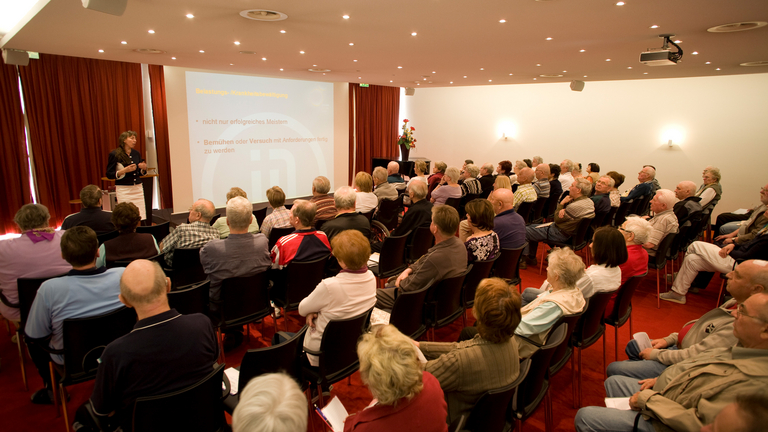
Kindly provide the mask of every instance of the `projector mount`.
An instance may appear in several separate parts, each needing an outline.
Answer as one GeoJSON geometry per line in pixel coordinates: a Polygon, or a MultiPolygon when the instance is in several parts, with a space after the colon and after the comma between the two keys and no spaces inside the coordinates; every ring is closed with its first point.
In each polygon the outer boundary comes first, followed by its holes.
{"type": "Polygon", "coordinates": [[[661,50],[669,50],[669,44],[673,45],[678,51],[675,53],[670,52],[670,57],[675,63],[681,60],[683,56],[683,51],[680,47],[670,39],[675,36],[672,34],[662,34],[658,36],[664,39],[663,45],[661,50]]]}

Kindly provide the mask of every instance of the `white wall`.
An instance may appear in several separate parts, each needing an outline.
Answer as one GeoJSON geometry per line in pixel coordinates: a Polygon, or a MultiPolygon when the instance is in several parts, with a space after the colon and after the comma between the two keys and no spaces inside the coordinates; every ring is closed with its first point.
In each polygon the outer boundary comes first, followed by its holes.
{"type": "Polygon", "coordinates": [[[652,80],[587,82],[583,92],[571,92],[567,83],[445,88],[417,88],[415,96],[407,96],[402,114],[416,129],[417,149],[411,151],[412,156],[426,157],[460,167],[464,159],[472,159],[478,164],[528,158],[539,155],[548,163],[558,163],[566,158],[583,163],[595,162],[600,165],[602,174],[613,169],[626,175],[627,179],[621,189],[628,189],[637,184],[636,174],[644,164],[655,165],[662,188],[673,189],[680,180],[691,180],[700,185],[702,168],[708,165],[718,166],[722,171],[723,198],[714,213],[747,207],[759,202],[759,188],[768,182],[765,170],[768,153],[768,74],[652,80]],[[666,131],[671,129],[682,135],[671,148],[666,145],[666,131]],[[515,137],[505,140],[500,137],[506,128],[515,137]]]}

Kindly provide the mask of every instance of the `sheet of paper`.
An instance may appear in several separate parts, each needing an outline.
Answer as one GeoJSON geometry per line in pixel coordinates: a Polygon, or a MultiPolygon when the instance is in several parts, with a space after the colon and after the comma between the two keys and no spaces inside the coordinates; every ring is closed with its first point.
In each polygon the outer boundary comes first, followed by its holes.
{"type": "Polygon", "coordinates": [[[419,361],[422,365],[425,365],[427,362],[427,360],[423,353],[419,348],[414,345],[419,361]]]}
{"type": "Polygon", "coordinates": [[[748,213],[748,209],[738,209],[734,211],[731,213],[739,215],[743,215],[748,213]]]}
{"type": "Polygon", "coordinates": [[[371,254],[368,261],[369,263],[378,264],[380,255],[378,252],[375,252],[371,254]]]}
{"type": "Polygon", "coordinates": [[[646,332],[638,332],[633,335],[633,338],[637,343],[640,350],[641,351],[648,348],[652,348],[651,340],[650,339],[646,332]]]}
{"type": "Polygon", "coordinates": [[[605,398],[605,403],[607,408],[613,408],[621,410],[631,410],[629,403],[630,397],[621,397],[619,398],[605,398]]]}
{"type": "MultiPolygon", "coordinates": [[[[225,369],[224,373],[226,376],[230,383],[230,394],[235,396],[238,392],[239,376],[239,370],[232,367],[225,369]]],[[[222,389],[225,389],[225,387],[222,383],[222,389]]]]}
{"type": "Polygon", "coordinates": [[[385,325],[389,324],[391,314],[388,312],[374,307],[371,315],[370,322],[371,325],[385,325]]]}
{"type": "Polygon", "coordinates": [[[348,412],[338,398],[335,395],[328,404],[321,410],[335,432],[343,432],[345,419],[348,417],[348,412]]]}
{"type": "Polygon", "coordinates": [[[549,226],[553,223],[551,222],[547,223],[541,224],[535,227],[538,229],[541,228],[544,228],[549,226]]]}

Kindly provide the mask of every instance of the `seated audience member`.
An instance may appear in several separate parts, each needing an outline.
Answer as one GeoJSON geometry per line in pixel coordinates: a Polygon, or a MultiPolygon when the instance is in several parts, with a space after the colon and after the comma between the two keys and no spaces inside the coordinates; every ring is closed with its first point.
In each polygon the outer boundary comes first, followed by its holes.
{"type": "Polygon", "coordinates": [[[712,349],[666,368],[658,378],[639,381],[635,378],[617,375],[609,377],[605,383],[607,397],[629,397],[630,410],[596,407],[583,408],[576,414],[575,425],[577,431],[623,431],[634,430],[651,432],[661,429],[684,431],[694,431],[712,422],[720,410],[734,401],[738,395],[764,391],[768,383],[768,368],[765,361],[768,349],[768,295],[762,293],[751,296],[734,311],[734,334],[739,343],[733,347],[712,349]]]}
{"type": "Polygon", "coordinates": [[[655,172],[656,168],[652,165],[643,165],[643,168],[650,168],[654,170],[654,178],[652,181],[652,193],[655,194],[661,187],[659,181],[655,177],[655,172]]]}
{"type": "Polygon", "coordinates": [[[625,240],[628,258],[626,262],[620,265],[621,273],[621,284],[624,284],[630,277],[643,275],[648,271],[648,254],[642,245],[647,242],[653,230],[653,228],[648,221],[639,217],[628,217],[619,229],[625,240]]]}
{"type": "Polygon", "coordinates": [[[550,188],[549,177],[550,171],[548,165],[543,163],[536,166],[534,173],[535,177],[535,181],[533,184],[535,190],[538,198],[548,198],[550,195],[550,188]]]}
{"type": "Polygon", "coordinates": [[[617,375],[633,377],[639,379],[657,378],[668,366],[688,359],[710,349],[733,347],[737,341],[733,333],[734,318],[732,314],[738,304],[744,303],[751,295],[765,292],[768,287],[768,274],[765,261],[750,260],[740,264],[728,274],[727,290],[733,298],[722,305],[687,323],[678,331],[664,338],[651,340],[652,347],[640,350],[635,340],[630,340],[625,349],[629,360],[610,363],[607,370],[608,376],[617,375]]]}
{"type": "MultiPolygon", "coordinates": [[[[467,165],[472,164],[474,164],[474,161],[470,159],[465,159],[465,160],[460,171],[460,173],[463,177],[464,172],[465,173],[467,165]]],[[[463,183],[463,178],[460,182],[460,184],[463,183]]]]}
{"type": "Polygon", "coordinates": [[[271,373],[258,376],[250,380],[245,388],[241,390],[239,401],[232,415],[232,432],[284,432],[307,431],[308,418],[307,399],[297,383],[289,376],[284,373],[271,373]]]}
{"type": "Polygon", "coordinates": [[[574,162],[568,159],[564,159],[560,164],[560,173],[558,179],[560,181],[562,190],[565,191],[569,189],[575,179],[572,173],[577,166],[574,162]]]}
{"type": "Polygon", "coordinates": [[[609,192],[612,207],[619,207],[621,203],[621,194],[618,189],[623,183],[625,179],[625,176],[615,171],[610,171],[605,175],[614,179],[614,183],[609,192]]]}
{"type": "Polygon", "coordinates": [[[376,305],[379,309],[392,310],[397,290],[404,291],[415,291],[425,287],[431,281],[438,282],[446,278],[458,276],[466,270],[466,249],[463,244],[455,235],[459,222],[458,212],[451,206],[433,207],[430,230],[435,238],[435,245],[424,255],[408,268],[396,277],[389,278],[385,288],[376,290],[377,300],[376,305]]]}
{"type": "MultiPolygon", "coordinates": [[[[223,239],[228,237],[230,232],[226,220],[226,216],[220,216],[213,224],[212,226],[219,231],[220,238],[223,239]]],[[[242,189],[238,187],[232,187],[226,195],[226,200],[227,202],[235,196],[242,197],[247,199],[247,193],[242,189]]],[[[258,222],[254,216],[248,228],[248,232],[253,233],[259,233],[259,227],[258,222]]]]}
{"type": "Polygon", "coordinates": [[[479,199],[475,199],[466,204],[467,221],[472,233],[466,240],[464,244],[467,250],[467,260],[469,264],[475,261],[482,261],[494,259],[499,255],[500,249],[500,244],[498,235],[493,231],[494,225],[494,213],[492,204],[487,200],[479,199]]]}
{"type": "Polygon", "coordinates": [[[480,182],[482,190],[483,198],[487,198],[488,195],[493,191],[494,187],[495,178],[493,175],[493,167],[491,163],[485,163],[480,169],[480,175],[478,179],[480,182]]]}
{"type": "Polygon", "coordinates": [[[98,186],[90,184],[84,187],[80,192],[80,198],[82,205],[80,212],[68,215],[62,223],[61,230],[66,230],[75,226],[87,226],[93,229],[97,234],[105,234],[114,231],[116,227],[112,224],[111,217],[111,212],[102,210],[102,192],[98,186]]]}
{"type": "Polygon", "coordinates": [[[371,175],[365,172],[361,171],[356,174],[354,182],[354,187],[356,191],[356,211],[360,213],[367,213],[373,210],[375,210],[378,205],[378,197],[373,192],[373,179],[371,175]]]}
{"type": "Polygon", "coordinates": [[[180,225],[161,241],[160,246],[160,253],[164,255],[165,262],[169,267],[172,266],[172,262],[175,249],[180,248],[196,248],[201,247],[210,241],[215,239],[219,239],[219,231],[214,228],[210,225],[210,220],[214,216],[215,210],[213,203],[205,199],[199,199],[191,207],[188,218],[189,223],[180,225]]]}
{"type": "Polygon", "coordinates": [[[753,208],[751,215],[744,221],[724,225],[719,231],[721,235],[715,238],[715,240],[725,245],[733,243],[738,244],[743,244],[752,240],[761,229],[768,225],[768,219],[764,214],[767,208],[768,202],[768,184],[765,188],[761,188],[760,196],[761,204],[753,208]]]}
{"type": "Polygon", "coordinates": [[[750,394],[741,394],[736,396],[736,401],[728,405],[719,412],[712,423],[704,426],[700,429],[700,432],[718,432],[722,431],[737,432],[752,432],[761,430],[768,422],[768,397],[763,393],[754,393],[750,394]]]}
{"type": "MultiPolygon", "coordinates": [[[[428,226],[431,222],[433,204],[425,199],[428,188],[425,182],[414,182],[409,184],[407,188],[411,203],[408,211],[404,214],[401,222],[390,235],[393,236],[401,236],[406,234],[410,231],[412,237],[418,228],[424,226],[428,226]]],[[[380,252],[382,243],[376,242],[371,245],[373,252],[380,252]]]]}
{"type": "Polygon", "coordinates": [[[699,203],[704,208],[713,207],[717,204],[721,197],[722,192],[722,188],[720,184],[721,176],[720,171],[717,167],[709,166],[704,169],[702,176],[703,183],[696,192],[695,195],[701,199],[699,203]]]}
{"type": "MultiPolygon", "coordinates": [[[[754,239],[742,244],[729,244],[722,248],[710,243],[698,241],[692,243],[688,248],[685,256],[670,291],[660,295],[661,299],[682,304],[686,303],[686,295],[694,279],[700,271],[726,273],[732,270],[737,262],[750,259],[763,260],[768,260],[768,226],[759,231],[754,239]]],[[[768,210],[763,214],[768,218],[768,210]]]]}
{"type": "MultiPolygon", "coordinates": [[[[368,239],[355,230],[347,230],[337,235],[331,240],[332,250],[342,270],[337,276],[322,280],[308,297],[304,298],[299,305],[299,314],[305,317],[310,329],[306,332],[303,348],[315,351],[319,350],[324,330],[329,321],[350,318],[358,315],[372,308],[376,302],[376,281],[372,272],[368,270],[367,263],[371,253],[370,245],[368,239]]],[[[312,366],[319,366],[319,359],[313,355],[307,355],[309,361],[312,366]]]]}
{"type": "Polygon", "coordinates": [[[610,210],[612,206],[609,193],[611,186],[613,183],[613,179],[607,176],[604,176],[597,179],[594,185],[594,194],[590,197],[594,203],[596,215],[607,214],[610,210]]]}
{"type": "Polygon", "coordinates": [[[323,176],[318,176],[313,180],[312,189],[312,197],[309,201],[316,206],[316,212],[314,216],[314,221],[323,221],[332,219],[336,216],[337,212],[335,208],[333,197],[328,194],[330,187],[330,183],[329,179],[323,176]]]}
{"type": "Polygon", "coordinates": [[[523,159],[523,162],[525,162],[528,168],[534,168],[532,163],[531,159],[523,159]]]}
{"type": "Polygon", "coordinates": [[[290,211],[285,208],[285,201],[286,197],[284,191],[278,186],[274,186],[265,192],[270,206],[273,210],[270,214],[266,216],[262,223],[261,232],[268,240],[270,235],[272,228],[287,228],[291,227],[290,222],[290,211]]]}
{"type": "Polygon", "coordinates": [[[388,430],[396,430],[400,432],[447,432],[447,406],[444,394],[437,379],[428,371],[423,371],[413,342],[391,325],[375,326],[359,339],[357,351],[360,362],[360,377],[375,399],[375,403],[356,414],[347,417],[344,426],[344,432],[372,432],[388,430]]]}
{"type": "Polygon", "coordinates": [[[564,191],[563,191],[561,182],[559,180],[560,170],[560,166],[556,164],[549,164],[550,173],[549,177],[550,189],[550,197],[555,197],[556,200],[560,201],[564,191]]]}
{"type": "Polygon", "coordinates": [[[431,200],[431,194],[434,189],[441,183],[443,176],[447,168],[447,164],[443,161],[439,161],[434,164],[433,173],[428,178],[428,186],[429,188],[427,198],[431,200]]]}
{"type": "Polygon", "coordinates": [[[722,235],[729,234],[740,229],[741,226],[750,225],[754,223],[755,219],[761,216],[766,209],[766,205],[768,205],[768,185],[760,189],[760,203],[748,210],[746,214],[722,213],[717,216],[715,233],[722,235]]]}
{"type": "Polygon", "coordinates": [[[427,170],[426,162],[422,160],[417,160],[414,164],[414,171],[416,176],[412,177],[408,182],[409,186],[413,181],[422,181],[426,185],[428,181],[425,175],[427,170]]]}
{"type": "Polygon", "coordinates": [[[124,202],[116,205],[112,214],[112,222],[119,232],[118,237],[104,242],[99,248],[99,257],[97,261],[97,267],[102,267],[109,263],[139,259],[149,259],[159,254],[159,248],[153,235],[146,233],[136,233],[136,229],[141,220],[139,209],[131,202],[124,202]]]}
{"type": "Polygon", "coordinates": [[[444,205],[448,198],[461,198],[462,194],[461,186],[458,184],[459,174],[458,168],[454,167],[448,167],[445,171],[444,175],[441,180],[441,183],[432,191],[431,198],[431,202],[436,206],[444,205]]]}
{"type": "MultiPolygon", "coordinates": [[[[595,231],[590,247],[593,257],[593,264],[585,270],[585,275],[577,281],[576,285],[586,300],[597,293],[617,291],[620,286],[621,272],[619,266],[625,263],[627,259],[624,236],[617,230],[611,227],[602,227],[595,231]]],[[[537,296],[551,288],[546,279],[540,289],[526,288],[522,294],[523,306],[533,301],[537,296]]]]}
{"type": "Polygon", "coordinates": [[[651,167],[647,166],[642,168],[638,175],[638,181],[641,182],[631,190],[627,196],[620,197],[621,202],[625,202],[645,197],[653,193],[653,182],[655,178],[655,169],[651,167]]]}
{"type": "Polygon", "coordinates": [[[389,183],[403,183],[405,182],[402,176],[399,172],[400,168],[399,163],[395,161],[390,161],[387,166],[387,176],[388,174],[387,181],[389,183]]]}
{"type": "MultiPolygon", "coordinates": [[[[515,331],[515,334],[525,338],[518,338],[519,352],[521,358],[527,358],[538,349],[531,341],[539,345],[543,344],[556,321],[562,316],[575,314],[582,311],[586,303],[581,291],[576,285],[577,281],[585,275],[584,262],[568,248],[556,248],[549,256],[549,262],[547,270],[547,281],[551,288],[521,309],[522,321],[515,331]]],[[[588,184],[586,180],[581,180],[588,184]]]]}
{"type": "Polygon", "coordinates": [[[370,221],[363,215],[355,211],[357,194],[351,187],[343,186],[336,190],[334,197],[334,201],[337,213],[335,218],[324,223],[322,229],[330,241],[338,234],[344,230],[353,229],[358,231],[366,238],[370,238],[370,221]]]}
{"type": "Polygon", "coordinates": [[[505,386],[513,382],[519,373],[518,343],[513,336],[521,321],[520,300],[519,294],[515,290],[511,290],[506,282],[498,278],[489,278],[481,281],[477,288],[473,310],[473,314],[477,320],[475,329],[477,334],[471,339],[456,343],[432,342],[414,342],[420,349],[428,360],[425,370],[435,376],[443,389],[448,405],[448,422],[450,423],[463,416],[468,417],[470,411],[481,396],[487,391],[505,386]]]}
{"type": "MultiPolygon", "coordinates": [[[[16,212],[14,220],[22,233],[20,237],[0,241],[0,291],[10,303],[18,303],[17,278],[41,278],[61,275],[72,269],[71,265],[62,258],[60,243],[65,231],[56,231],[48,225],[50,217],[47,207],[40,204],[25,204],[16,212]]],[[[18,324],[20,317],[19,308],[10,308],[0,301],[0,314],[5,318],[18,324]]]]}
{"type": "Polygon", "coordinates": [[[512,162],[508,160],[504,160],[500,162],[499,163],[496,169],[497,175],[498,176],[504,176],[509,177],[513,174],[512,167],[512,162]]]}
{"type": "MultiPolygon", "coordinates": [[[[159,264],[145,260],[136,260],[128,266],[120,279],[119,300],[128,307],[135,309],[138,319],[133,331],[109,344],[102,353],[93,392],[89,401],[91,410],[101,421],[130,430],[133,404],[136,398],[166,394],[191,386],[203,379],[211,373],[218,357],[218,344],[209,318],[202,314],[183,315],[169,307],[167,295],[171,287],[170,279],[166,277],[159,264]]],[[[87,426],[90,419],[82,406],[76,417],[80,423],[87,426]]]]}
{"type": "MultiPolygon", "coordinates": [[[[516,184],[519,183],[518,175],[522,169],[529,168],[527,164],[523,161],[517,160],[513,165],[513,174],[510,175],[510,180],[512,184],[516,184]]],[[[533,178],[533,176],[530,177],[533,178]]]]}
{"type": "Polygon", "coordinates": [[[520,170],[518,174],[518,180],[519,186],[514,195],[515,200],[514,205],[515,210],[517,211],[522,203],[527,202],[533,203],[537,200],[538,196],[532,182],[534,178],[534,173],[531,168],[525,167],[520,170]]]}
{"type": "Polygon", "coordinates": [[[579,178],[583,178],[582,171],[582,164],[577,162],[574,162],[573,171],[572,169],[571,173],[574,178],[575,179],[579,178]]]}
{"type": "Polygon", "coordinates": [[[599,173],[600,169],[599,165],[596,163],[591,163],[587,164],[587,175],[585,178],[593,184],[597,184],[596,183],[600,177],[599,173]]]}
{"type": "Polygon", "coordinates": [[[659,189],[650,203],[650,209],[655,215],[648,220],[653,229],[647,242],[643,246],[648,252],[649,256],[655,256],[657,250],[659,245],[667,235],[678,232],[678,221],[673,211],[674,205],[677,201],[673,192],[666,189],[659,189]]]}
{"type": "Polygon", "coordinates": [[[331,250],[330,243],[325,233],[313,228],[316,208],[314,203],[306,200],[296,200],[290,210],[291,214],[290,223],[297,230],[279,239],[271,251],[272,268],[283,269],[293,260],[302,261],[313,261],[329,255],[331,250]]]}
{"type": "MultiPolygon", "coordinates": [[[[210,281],[209,297],[211,301],[211,312],[216,315],[219,309],[217,303],[220,299],[220,292],[223,281],[227,278],[252,276],[265,271],[270,267],[271,262],[268,247],[267,237],[263,233],[252,234],[247,231],[253,217],[251,203],[244,197],[234,197],[227,202],[227,223],[230,229],[230,235],[225,239],[214,239],[200,249],[200,261],[207,276],[210,281]]],[[[230,350],[242,342],[242,335],[238,328],[230,328],[225,334],[225,350],[230,350]]]]}
{"type": "Polygon", "coordinates": [[[595,215],[593,202],[588,197],[592,187],[585,179],[576,179],[569,189],[569,195],[564,198],[557,207],[554,214],[554,223],[550,225],[534,224],[526,226],[526,237],[528,244],[523,252],[526,257],[527,265],[537,265],[536,256],[539,241],[547,241],[566,242],[575,232],[582,219],[587,218],[592,219],[595,215]]]}
{"type": "Polygon", "coordinates": [[[63,323],[64,319],[92,317],[118,309],[121,305],[118,296],[120,289],[120,278],[125,269],[121,268],[108,269],[95,267],[98,254],[98,242],[96,234],[91,228],[80,226],[65,231],[60,240],[60,255],[73,267],[66,276],[48,280],[41,285],[33,303],[24,329],[28,342],[29,353],[42,378],[44,388],[32,394],[32,402],[36,404],[52,404],[52,386],[49,362],[52,361],[60,365],[64,364],[63,355],[49,354],[42,348],[43,343],[51,349],[63,350],[63,323]]]}
{"type": "Polygon", "coordinates": [[[509,179],[509,177],[505,176],[501,175],[503,176],[496,176],[495,180],[494,181],[494,189],[492,190],[506,189],[511,191],[512,189],[512,185],[509,179]]]}
{"type": "MultiPolygon", "coordinates": [[[[515,212],[513,207],[514,195],[511,190],[505,189],[500,189],[492,193],[488,199],[492,206],[495,214],[493,228],[499,239],[499,244],[501,248],[510,249],[515,249],[524,246],[525,242],[525,222],[521,216],[515,212]]],[[[466,223],[462,220],[462,226],[466,223]]],[[[459,232],[463,232],[462,228],[459,232]]]]}
{"type": "Polygon", "coordinates": [[[373,192],[377,197],[379,202],[384,199],[388,199],[393,200],[398,198],[399,193],[392,184],[387,182],[387,171],[382,167],[376,167],[374,170],[372,175],[375,187],[373,192]]]}
{"type": "Polygon", "coordinates": [[[461,175],[461,178],[463,181],[461,185],[462,197],[463,197],[469,194],[476,195],[482,194],[482,186],[480,182],[477,178],[479,171],[478,167],[473,164],[468,164],[465,169],[461,175]]]}
{"type": "Polygon", "coordinates": [[[702,206],[699,204],[700,198],[694,196],[696,187],[694,182],[688,181],[683,181],[678,184],[674,192],[675,196],[679,201],[673,206],[673,211],[678,221],[679,226],[681,226],[687,222],[694,214],[702,211],[702,206]]]}

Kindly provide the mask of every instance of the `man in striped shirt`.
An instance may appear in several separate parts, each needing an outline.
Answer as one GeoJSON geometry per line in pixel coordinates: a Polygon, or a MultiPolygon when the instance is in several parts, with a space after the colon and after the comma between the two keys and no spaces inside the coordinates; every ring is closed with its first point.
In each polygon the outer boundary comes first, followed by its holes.
{"type": "Polygon", "coordinates": [[[329,179],[323,176],[319,176],[314,179],[312,186],[312,197],[309,202],[316,204],[316,213],[314,217],[315,221],[323,221],[333,219],[337,215],[337,211],[335,207],[334,198],[328,194],[331,186],[329,179]]]}
{"type": "Polygon", "coordinates": [[[213,239],[220,239],[219,231],[210,225],[210,221],[215,213],[215,207],[211,201],[204,199],[198,199],[190,209],[188,218],[190,223],[180,225],[166,237],[159,245],[160,253],[165,255],[165,261],[168,266],[172,266],[172,262],[175,249],[180,248],[198,248],[203,246],[213,239]]]}

